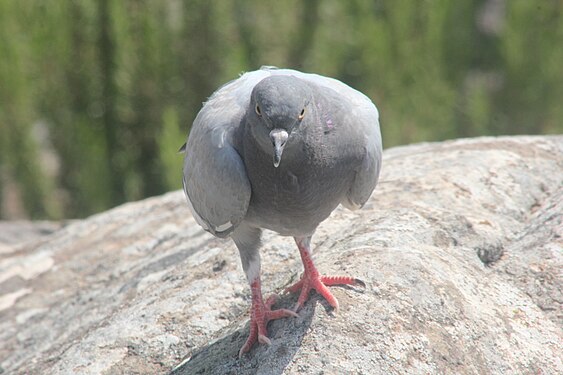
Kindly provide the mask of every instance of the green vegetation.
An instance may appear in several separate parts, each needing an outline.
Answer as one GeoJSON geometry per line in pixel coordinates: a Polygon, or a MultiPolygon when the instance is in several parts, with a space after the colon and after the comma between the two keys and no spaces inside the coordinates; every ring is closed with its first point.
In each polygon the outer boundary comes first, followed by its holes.
{"type": "Polygon", "coordinates": [[[254,0],[96,0],[2,0],[0,10],[0,218],[30,217],[37,218],[81,217],[122,203],[180,188],[182,156],[177,153],[201,104],[220,84],[261,65],[289,67],[336,77],[369,95],[380,109],[385,146],[481,135],[563,133],[563,2],[556,0],[378,0],[293,0],[273,2],[254,0]]]}

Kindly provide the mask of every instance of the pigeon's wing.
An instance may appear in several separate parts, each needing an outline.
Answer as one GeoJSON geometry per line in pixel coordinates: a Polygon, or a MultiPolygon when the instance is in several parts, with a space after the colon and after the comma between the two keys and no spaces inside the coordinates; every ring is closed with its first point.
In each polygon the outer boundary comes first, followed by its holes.
{"type": "Polygon", "coordinates": [[[382,162],[382,145],[381,136],[379,128],[379,121],[375,107],[371,110],[366,107],[355,114],[354,125],[359,128],[359,153],[363,155],[362,161],[358,169],[356,170],[355,177],[343,203],[348,208],[353,210],[362,207],[369,198],[375,187],[378,181],[382,162]]]}
{"type": "Polygon", "coordinates": [[[370,99],[362,93],[335,79],[288,69],[277,69],[273,67],[262,67],[272,74],[292,75],[313,83],[319,86],[331,89],[345,98],[348,106],[340,115],[350,128],[350,132],[342,135],[346,137],[354,137],[350,140],[361,162],[356,171],[355,178],[343,203],[347,208],[354,209],[363,206],[368,199],[377,184],[381,167],[382,155],[382,143],[380,131],[378,110],[370,99]]]}
{"type": "Polygon", "coordinates": [[[230,234],[244,218],[249,204],[251,189],[244,164],[236,148],[239,127],[249,102],[252,89],[260,80],[267,76],[268,72],[256,72],[248,73],[218,89],[204,105],[194,121],[185,149],[183,173],[183,187],[191,210],[197,222],[206,230],[219,237],[224,237],[230,234]]]}

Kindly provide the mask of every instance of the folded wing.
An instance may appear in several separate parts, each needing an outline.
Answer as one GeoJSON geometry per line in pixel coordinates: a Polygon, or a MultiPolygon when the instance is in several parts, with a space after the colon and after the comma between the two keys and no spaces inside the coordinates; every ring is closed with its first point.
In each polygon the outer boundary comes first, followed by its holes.
{"type": "Polygon", "coordinates": [[[204,229],[219,237],[226,237],[237,227],[244,218],[250,201],[251,189],[243,162],[235,147],[235,139],[250,98],[250,94],[255,84],[269,74],[261,71],[246,74],[222,87],[206,102],[194,121],[185,150],[183,173],[183,186],[191,210],[195,218],[204,229]]]}

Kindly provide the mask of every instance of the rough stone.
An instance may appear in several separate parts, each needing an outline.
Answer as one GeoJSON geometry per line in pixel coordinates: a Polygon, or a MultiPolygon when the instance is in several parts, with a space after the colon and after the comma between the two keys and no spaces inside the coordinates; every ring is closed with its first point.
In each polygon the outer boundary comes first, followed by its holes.
{"type": "MultiPolygon", "coordinates": [[[[272,346],[256,346],[240,360],[237,354],[248,333],[249,292],[234,245],[229,240],[218,240],[201,230],[190,215],[181,191],[131,203],[71,224],[33,241],[6,244],[0,255],[0,369],[9,374],[297,374],[417,374],[442,373],[491,374],[563,374],[562,290],[563,240],[563,136],[533,136],[467,139],[386,149],[380,184],[364,209],[355,212],[339,209],[321,226],[313,240],[315,261],[322,273],[354,275],[365,282],[367,287],[332,287],[341,307],[336,315],[314,294],[296,318],[277,320],[268,325],[272,346]]],[[[265,293],[278,292],[300,276],[301,266],[297,250],[291,240],[268,232],[264,238],[262,276],[265,293]]],[[[278,306],[291,307],[297,296],[281,294],[278,306]]]]}
{"type": "Polygon", "coordinates": [[[27,242],[31,242],[48,235],[69,224],[71,221],[60,222],[48,221],[38,221],[19,220],[15,221],[0,221],[0,254],[5,254],[14,250],[17,246],[27,242]]]}

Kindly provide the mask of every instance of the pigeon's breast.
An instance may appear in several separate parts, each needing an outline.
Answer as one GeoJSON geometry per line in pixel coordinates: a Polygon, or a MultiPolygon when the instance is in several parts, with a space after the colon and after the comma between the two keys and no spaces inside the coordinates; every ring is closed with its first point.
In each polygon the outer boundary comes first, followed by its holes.
{"type": "Polygon", "coordinates": [[[299,163],[292,163],[282,164],[277,168],[273,166],[271,161],[268,157],[266,164],[256,160],[247,165],[247,172],[252,188],[251,199],[245,220],[257,226],[275,231],[283,235],[300,236],[311,234],[320,223],[327,218],[343,199],[350,186],[353,175],[349,170],[340,170],[329,165],[317,165],[310,160],[299,163]]]}

